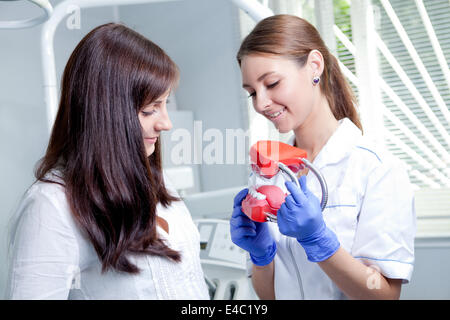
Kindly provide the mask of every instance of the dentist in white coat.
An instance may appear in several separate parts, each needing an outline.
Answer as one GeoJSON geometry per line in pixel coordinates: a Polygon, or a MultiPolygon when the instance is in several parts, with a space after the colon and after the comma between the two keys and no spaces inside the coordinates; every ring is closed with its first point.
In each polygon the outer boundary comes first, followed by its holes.
{"type": "Polygon", "coordinates": [[[244,189],[235,197],[233,214],[230,223],[232,241],[250,253],[252,282],[260,299],[399,299],[402,284],[410,282],[414,264],[415,214],[412,191],[406,171],[399,162],[385,150],[378,148],[364,136],[355,105],[356,101],[335,59],[328,50],[316,29],[304,19],[288,15],[277,15],[262,20],[242,43],[237,58],[242,72],[243,86],[248,92],[256,111],[270,120],[281,133],[294,132],[291,144],[307,151],[308,159],[321,171],[327,182],[329,193],[328,204],[322,213],[319,201],[321,189],[314,175],[305,171],[300,179],[300,190],[291,182],[285,182],[290,194],[278,212],[277,224],[252,222],[241,210],[241,203],[248,191],[244,189]]]}

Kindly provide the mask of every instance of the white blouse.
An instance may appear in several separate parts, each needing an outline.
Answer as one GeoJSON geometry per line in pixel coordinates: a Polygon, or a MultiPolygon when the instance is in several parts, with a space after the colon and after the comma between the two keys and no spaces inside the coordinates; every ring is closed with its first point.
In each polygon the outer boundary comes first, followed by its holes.
{"type": "MultiPolygon", "coordinates": [[[[149,255],[129,255],[130,260],[142,271],[136,275],[111,270],[101,275],[101,263],[90,241],[77,225],[70,211],[63,187],[58,184],[39,182],[33,184],[25,194],[14,217],[14,221],[10,233],[9,258],[9,270],[6,294],[6,299],[209,299],[208,292],[200,262],[199,233],[183,201],[173,202],[168,209],[159,204],[157,208],[157,215],[166,220],[169,226],[169,234],[158,226],[159,236],[164,239],[169,247],[181,253],[181,262],[177,263],[166,258],[149,255]]],[[[170,184],[165,176],[166,186],[169,192],[178,196],[170,184]]],[[[58,179],[53,173],[51,179],[58,179]]]]}

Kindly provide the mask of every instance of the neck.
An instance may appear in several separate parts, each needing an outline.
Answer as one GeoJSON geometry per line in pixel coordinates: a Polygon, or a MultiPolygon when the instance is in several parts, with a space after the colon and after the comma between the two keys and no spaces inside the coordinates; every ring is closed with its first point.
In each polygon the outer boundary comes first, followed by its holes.
{"type": "Polygon", "coordinates": [[[335,131],[339,124],[332,113],[327,101],[325,97],[321,97],[320,101],[310,114],[300,126],[294,129],[295,141],[297,147],[306,151],[307,153],[307,159],[312,162],[335,131]]]}

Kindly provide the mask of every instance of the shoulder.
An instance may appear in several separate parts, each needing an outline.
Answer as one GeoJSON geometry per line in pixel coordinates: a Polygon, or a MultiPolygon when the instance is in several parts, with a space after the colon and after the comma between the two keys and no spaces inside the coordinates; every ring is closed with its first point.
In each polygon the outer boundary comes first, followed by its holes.
{"type": "Polygon", "coordinates": [[[359,186],[360,194],[370,198],[374,197],[378,199],[386,199],[394,196],[400,204],[400,197],[408,204],[413,196],[413,190],[408,173],[407,165],[400,159],[392,154],[386,147],[375,144],[372,140],[362,137],[354,146],[349,161],[349,168],[351,175],[353,181],[359,180],[359,186]]]}
{"type": "Polygon", "coordinates": [[[362,135],[351,147],[345,166],[346,181],[357,189],[359,195],[363,196],[369,193],[381,192],[381,194],[392,191],[397,194],[402,194],[410,196],[412,188],[408,174],[407,165],[400,159],[392,154],[385,146],[377,144],[372,140],[362,135]]]}
{"type": "Polygon", "coordinates": [[[59,208],[63,199],[65,196],[63,187],[54,183],[40,181],[36,181],[29,188],[24,195],[22,202],[36,204],[46,204],[51,205],[56,208],[59,208]]]}
{"type": "Polygon", "coordinates": [[[53,205],[57,209],[66,204],[67,200],[66,198],[65,191],[64,182],[61,176],[57,172],[53,171],[46,174],[44,178],[47,181],[41,181],[39,180],[33,183],[27,191],[25,195],[25,199],[30,200],[37,202],[47,202],[53,205]]]}
{"type": "Polygon", "coordinates": [[[398,170],[406,172],[406,168],[403,162],[392,154],[385,146],[377,144],[372,139],[362,136],[354,145],[350,157],[354,165],[359,162],[358,167],[368,174],[379,172],[395,171],[398,170]]]}
{"type": "Polygon", "coordinates": [[[30,186],[23,196],[17,208],[8,223],[8,242],[12,254],[23,254],[29,256],[34,256],[50,250],[60,250],[57,248],[77,248],[77,228],[69,209],[65,195],[63,186],[49,182],[37,181],[30,186]]]}
{"type": "Polygon", "coordinates": [[[53,176],[49,175],[45,177],[50,179],[52,182],[36,181],[30,186],[23,196],[15,215],[16,221],[22,220],[22,223],[35,223],[38,225],[45,225],[51,227],[66,228],[72,226],[71,221],[71,217],[64,186],[53,182],[61,182],[63,180],[58,180],[53,176]]]}

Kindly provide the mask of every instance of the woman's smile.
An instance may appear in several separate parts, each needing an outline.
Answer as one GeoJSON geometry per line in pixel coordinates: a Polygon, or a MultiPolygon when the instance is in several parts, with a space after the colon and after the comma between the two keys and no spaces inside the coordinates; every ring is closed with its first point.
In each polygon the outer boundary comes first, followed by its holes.
{"type": "Polygon", "coordinates": [[[265,111],[264,114],[269,120],[273,121],[279,119],[283,115],[286,110],[286,107],[284,107],[277,111],[265,111]]]}

